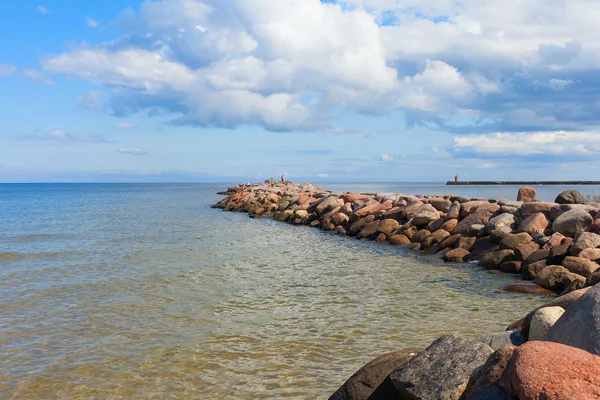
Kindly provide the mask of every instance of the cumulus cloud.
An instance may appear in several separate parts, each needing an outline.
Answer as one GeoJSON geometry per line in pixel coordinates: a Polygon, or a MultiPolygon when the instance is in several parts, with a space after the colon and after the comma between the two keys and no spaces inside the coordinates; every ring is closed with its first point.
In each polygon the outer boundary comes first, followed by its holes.
{"type": "Polygon", "coordinates": [[[460,157],[510,157],[552,156],[571,157],[600,157],[600,132],[571,132],[559,131],[556,132],[497,133],[454,138],[453,149],[454,153],[460,157]]]}
{"type": "Polygon", "coordinates": [[[26,69],[22,71],[22,75],[27,78],[31,79],[41,84],[51,85],[55,83],[52,79],[48,78],[45,72],[40,70],[30,69],[26,69]]]}
{"type": "Polygon", "coordinates": [[[394,157],[390,155],[386,154],[382,154],[381,156],[381,160],[385,162],[390,162],[394,161],[394,157]]]}
{"type": "Polygon", "coordinates": [[[147,155],[148,153],[144,150],[140,148],[120,148],[116,150],[114,150],[118,153],[123,154],[140,156],[143,155],[147,155]]]}
{"type": "Polygon", "coordinates": [[[54,130],[52,131],[39,131],[32,135],[23,136],[22,139],[29,140],[40,140],[56,142],[63,143],[71,143],[94,142],[104,142],[108,141],[102,136],[61,130],[54,130]]]}
{"type": "Polygon", "coordinates": [[[582,130],[600,124],[600,106],[597,102],[600,36],[596,35],[600,6],[591,0],[574,0],[548,6],[543,0],[490,2],[475,0],[340,0],[336,3],[316,0],[165,0],[143,2],[138,13],[127,9],[115,21],[126,34],[101,45],[76,48],[43,60],[45,70],[64,74],[110,88],[109,111],[121,117],[143,111],[153,114],[177,114],[174,124],[234,128],[252,123],[273,130],[326,129],[338,111],[367,114],[404,113],[409,125],[427,124],[456,133],[582,130]]]}
{"type": "Polygon", "coordinates": [[[50,14],[51,12],[50,10],[45,7],[41,5],[37,6],[36,10],[40,13],[44,15],[50,14]]]}
{"type": "Polygon", "coordinates": [[[86,25],[91,28],[95,28],[99,26],[100,24],[99,22],[89,17],[86,17],[85,22],[86,20],[86,25]]]}
{"type": "Polygon", "coordinates": [[[12,76],[17,70],[17,68],[13,65],[6,64],[2,63],[0,63],[0,76],[12,76]]]}

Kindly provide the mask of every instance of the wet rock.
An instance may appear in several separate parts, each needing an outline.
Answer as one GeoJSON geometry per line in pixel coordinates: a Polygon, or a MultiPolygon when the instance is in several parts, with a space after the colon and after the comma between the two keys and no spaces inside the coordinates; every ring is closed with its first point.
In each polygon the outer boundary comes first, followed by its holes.
{"type": "Polygon", "coordinates": [[[535,312],[532,316],[529,331],[529,341],[538,340],[546,340],[549,330],[564,313],[566,311],[561,307],[545,307],[535,312]]]}
{"type": "Polygon", "coordinates": [[[540,212],[530,216],[522,222],[519,226],[518,231],[521,232],[526,232],[531,234],[537,231],[544,231],[548,227],[549,223],[548,219],[544,214],[540,212]]]}
{"type": "Polygon", "coordinates": [[[536,194],[536,190],[532,187],[528,186],[524,186],[519,189],[517,196],[517,201],[528,202],[532,202],[535,200],[536,194]]]}
{"type": "Polygon", "coordinates": [[[387,235],[383,233],[378,233],[375,239],[375,241],[381,243],[386,241],[387,239],[387,235]]]}
{"type": "Polygon", "coordinates": [[[589,213],[580,209],[574,209],[564,213],[557,218],[552,225],[552,229],[556,232],[558,232],[566,236],[573,236],[578,233],[584,232],[588,230],[593,221],[593,220],[589,213]]]}
{"type": "Polygon", "coordinates": [[[388,377],[394,370],[403,365],[417,354],[417,350],[412,349],[408,349],[383,355],[373,360],[362,367],[345,382],[333,395],[329,397],[329,400],[374,400],[393,399],[397,398],[397,392],[388,377]]]}
{"type": "Polygon", "coordinates": [[[541,270],[537,276],[534,281],[539,285],[547,289],[552,290],[560,290],[564,289],[563,281],[566,275],[571,272],[565,268],[561,266],[555,265],[550,265],[541,270]]]}
{"type": "Polygon", "coordinates": [[[530,264],[522,265],[521,272],[524,280],[535,280],[541,271],[547,266],[547,262],[545,260],[541,260],[530,264]]]}
{"type": "Polygon", "coordinates": [[[481,259],[485,255],[489,253],[493,252],[499,249],[499,246],[492,242],[489,237],[484,237],[486,238],[481,238],[477,239],[473,247],[469,256],[468,261],[472,261],[481,259]]]}
{"type": "Polygon", "coordinates": [[[472,225],[483,225],[487,224],[492,213],[488,211],[484,210],[480,210],[473,214],[469,215],[464,219],[460,221],[452,233],[455,234],[459,233],[463,235],[467,235],[472,225]]]}
{"type": "Polygon", "coordinates": [[[482,257],[481,262],[485,267],[487,269],[499,269],[500,265],[507,262],[515,260],[514,251],[509,249],[503,249],[487,254],[482,257]]]}
{"type": "Polygon", "coordinates": [[[530,294],[549,295],[554,295],[554,292],[544,288],[532,282],[528,281],[518,282],[512,283],[504,287],[502,290],[507,292],[514,293],[530,294]]]}
{"type": "Polygon", "coordinates": [[[352,224],[350,226],[348,230],[349,235],[354,236],[355,236],[364,228],[370,223],[374,222],[375,220],[375,216],[371,215],[364,218],[358,220],[352,224]]]}
{"type": "Polygon", "coordinates": [[[555,202],[559,204],[584,204],[585,200],[583,196],[579,191],[575,190],[565,190],[556,197],[555,202]]]}
{"type": "Polygon", "coordinates": [[[515,223],[515,219],[513,214],[505,213],[494,217],[490,219],[487,223],[485,227],[486,232],[490,233],[493,231],[500,231],[508,233],[512,232],[515,223]]]}
{"type": "Polygon", "coordinates": [[[523,232],[524,233],[512,234],[506,237],[500,241],[499,246],[501,250],[507,249],[516,250],[518,245],[523,244],[530,243],[532,240],[531,236],[527,233],[523,232]]]}
{"type": "Polygon", "coordinates": [[[388,241],[392,244],[397,245],[407,245],[411,243],[410,239],[408,239],[405,235],[401,234],[397,234],[389,237],[388,241]]]}
{"type": "Polygon", "coordinates": [[[416,250],[421,250],[421,247],[420,243],[416,242],[418,243],[412,243],[408,245],[405,246],[405,248],[409,250],[413,250],[418,251],[416,250]]]}
{"type": "Polygon", "coordinates": [[[421,245],[423,248],[430,247],[439,243],[451,235],[447,232],[443,230],[437,230],[427,237],[421,241],[421,245]]]}
{"type": "Polygon", "coordinates": [[[520,271],[522,267],[522,262],[520,261],[510,261],[504,263],[500,265],[499,270],[506,273],[520,273],[520,271]]]}
{"type": "Polygon", "coordinates": [[[444,253],[443,260],[446,262],[464,262],[467,256],[471,253],[467,250],[462,248],[458,248],[456,249],[450,250],[450,251],[445,254],[444,253]]]}
{"type": "Polygon", "coordinates": [[[455,247],[458,248],[462,248],[471,251],[474,245],[477,240],[475,237],[466,237],[460,236],[455,242],[455,247]]]}
{"type": "Polygon", "coordinates": [[[600,398],[600,357],[580,350],[556,343],[536,341],[531,341],[515,349],[500,380],[500,386],[509,394],[523,400],[544,399],[595,399],[600,398]]]}
{"type": "Polygon", "coordinates": [[[515,256],[518,261],[524,261],[539,249],[539,245],[533,242],[529,242],[529,243],[520,244],[516,246],[515,252],[515,256]]]}
{"type": "Polygon", "coordinates": [[[593,274],[600,266],[596,263],[585,258],[579,257],[568,256],[563,260],[562,265],[571,272],[587,277],[593,274]]]}
{"type": "Polygon", "coordinates": [[[454,248],[455,246],[456,241],[462,237],[461,235],[457,234],[455,235],[451,235],[446,238],[442,241],[440,242],[439,247],[442,248],[454,248]]]}
{"type": "Polygon", "coordinates": [[[591,288],[567,309],[563,315],[550,330],[548,336],[548,340],[579,348],[587,351],[596,355],[600,354],[600,286],[595,286],[591,288]]]}
{"type": "Polygon", "coordinates": [[[468,381],[474,370],[484,364],[487,359],[493,352],[491,348],[477,341],[463,339],[456,336],[443,336],[437,340],[423,352],[418,354],[405,364],[393,372],[389,377],[401,396],[419,399],[437,399],[458,400],[466,388],[468,381]]]}

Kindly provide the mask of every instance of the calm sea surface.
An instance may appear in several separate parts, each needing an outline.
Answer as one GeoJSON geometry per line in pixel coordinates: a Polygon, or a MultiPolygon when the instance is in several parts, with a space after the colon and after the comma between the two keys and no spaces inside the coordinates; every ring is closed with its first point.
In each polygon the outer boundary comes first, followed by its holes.
{"type": "MultiPolygon", "coordinates": [[[[208,207],[221,198],[214,193],[227,187],[223,184],[0,184],[0,399],[194,399],[327,398],[358,366],[383,353],[409,347],[424,347],[441,334],[453,332],[472,337],[504,329],[506,325],[546,299],[539,297],[507,294],[497,291],[515,277],[485,272],[473,265],[447,266],[435,258],[407,252],[390,245],[345,238],[305,227],[296,227],[268,220],[251,220],[245,214],[225,213],[208,207]]],[[[327,189],[415,193],[446,193],[444,185],[418,184],[324,184],[327,189]]],[[[516,188],[453,187],[452,193],[515,198],[516,188]]]]}

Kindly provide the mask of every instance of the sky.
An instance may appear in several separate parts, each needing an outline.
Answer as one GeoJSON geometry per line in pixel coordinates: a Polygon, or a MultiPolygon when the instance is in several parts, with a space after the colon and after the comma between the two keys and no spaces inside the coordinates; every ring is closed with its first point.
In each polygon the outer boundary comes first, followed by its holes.
{"type": "Polygon", "coordinates": [[[157,182],[180,181],[217,182],[254,181],[285,175],[288,180],[320,182],[442,182],[458,176],[462,180],[599,180],[600,148],[600,2],[593,0],[505,0],[497,3],[478,0],[112,0],[76,2],[69,0],[21,0],[3,2],[0,22],[0,182],[157,182]]]}

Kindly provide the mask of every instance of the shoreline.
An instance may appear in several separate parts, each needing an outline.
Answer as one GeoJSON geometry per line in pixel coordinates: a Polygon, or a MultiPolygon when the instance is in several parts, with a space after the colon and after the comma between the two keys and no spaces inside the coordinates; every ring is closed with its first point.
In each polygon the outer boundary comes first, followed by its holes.
{"type": "Polygon", "coordinates": [[[467,339],[452,335],[442,336],[425,349],[406,349],[382,355],[363,366],[330,396],[330,400],[434,399],[442,398],[456,400],[566,398],[600,398],[600,285],[594,287],[600,280],[600,205],[596,203],[585,204],[583,196],[577,191],[567,190],[558,195],[554,203],[535,201],[535,189],[527,186],[520,189],[516,201],[505,199],[475,199],[464,196],[444,196],[335,192],[322,189],[312,184],[294,184],[289,183],[242,184],[218,193],[227,196],[211,207],[226,211],[247,212],[251,218],[268,218],[297,225],[306,225],[342,235],[402,246],[442,257],[445,262],[477,262],[485,268],[521,275],[524,281],[509,285],[505,290],[529,294],[561,294],[509,325],[505,332],[494,333],[475,339],[467,339]]]}
{"type": "Polygon", "coordinates": [[[484,185],[488,186],[497,185],[505,185],[509,186],[514,185],[518,186],[535,185],[561,185],[565,186],[590,185],[600,185],[600,181],[447,181],[445,185],[452,186],[484,185]]]}

